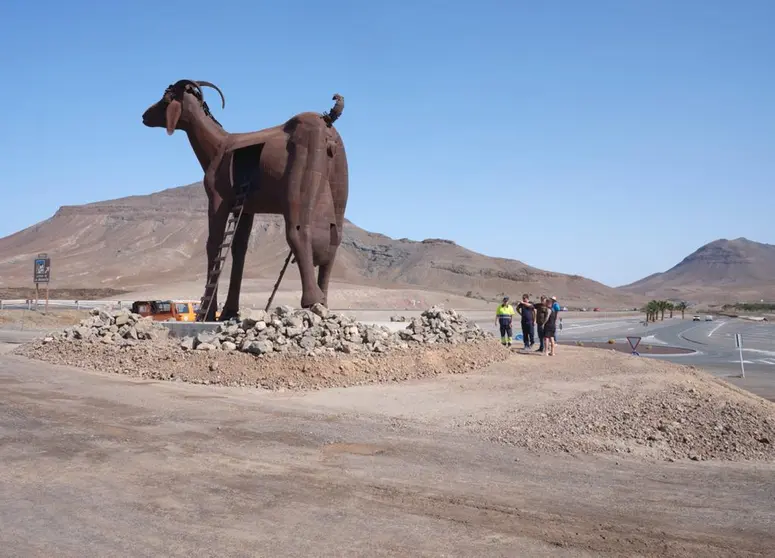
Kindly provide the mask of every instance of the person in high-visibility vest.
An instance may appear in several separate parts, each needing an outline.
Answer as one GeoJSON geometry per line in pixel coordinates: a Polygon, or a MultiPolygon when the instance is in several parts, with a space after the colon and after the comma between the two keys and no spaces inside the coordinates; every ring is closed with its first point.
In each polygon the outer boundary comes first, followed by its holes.
{"type": "Polygon", "coordinates": [[[506,296],[496,310],[496,322],[499,326],[502,345],[510,347],[512,339],[512,317],[515,313],[515,311],[511,304],[509,304],[509,297],[506,296]]]}

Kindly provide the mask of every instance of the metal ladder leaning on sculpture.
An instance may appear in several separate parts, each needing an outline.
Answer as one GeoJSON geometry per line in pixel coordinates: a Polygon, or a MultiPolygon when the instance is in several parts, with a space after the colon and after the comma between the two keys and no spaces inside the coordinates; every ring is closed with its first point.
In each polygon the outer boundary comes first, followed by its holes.
{"type": "Polygon", "coordinates": [[[233,237],[241,218],[247,196],[250,181],[239,183],[236,189],[236,194],[235,201],[224,232],[224,239],[219,248],[218,255],[209,274],[210,280],[206,285],[204,294],[201,299],[199,309],[196,316],[196,322],[202,322],[208,314],[217,290],[221,272],[232,244],[233,237]]]}

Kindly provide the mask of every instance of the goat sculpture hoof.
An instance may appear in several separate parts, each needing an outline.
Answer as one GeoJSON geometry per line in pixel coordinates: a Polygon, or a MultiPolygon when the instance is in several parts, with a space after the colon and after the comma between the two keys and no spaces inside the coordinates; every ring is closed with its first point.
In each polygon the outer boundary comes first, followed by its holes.
{"type": "Polygon", "coordinates": [[[304,293],[302,297],[301,304],[301,308],[307,309],[318,303],[325,305],[325,297],[320,289],[318,287],[317,292],[309,293],[304,293]]]}
{"type": "Polygon", "coordinates": [[[238,310],[224,309],[221,313],[219,317],[219,321],[223,322],[231,320],[239,320],[239,314],[238,310]]]}

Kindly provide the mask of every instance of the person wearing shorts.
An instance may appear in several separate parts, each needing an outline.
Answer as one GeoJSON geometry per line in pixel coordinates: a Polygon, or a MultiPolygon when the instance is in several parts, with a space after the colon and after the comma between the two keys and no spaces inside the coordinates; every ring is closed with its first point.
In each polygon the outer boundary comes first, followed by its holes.
{"type": "Polygon", "coordinates": [[[551,300],[544,301],[548,311],[548,312],[543,325],[544,341],[544,347],[543,354],[545,355],[554,356],[556,344],[555,342],[556,328],[556,324],[558,313],[553,310],[551,306],[551,300]]]}
{"type": "Polygon", "coordinates": [[[539,347],[535,352],[543,352],[544,348],[544,334],[543,325],[548,313],[546,302],[546,297],[542,295],[540,298],[540,303],[536,304],[535,310],[536,314],[535,318],[537,325],[537,333],[539,341],[539,347]]]}
{"type": "MultiPolygon", "coordinates": [[[[556,295],[551,297],[552,302],[551,309],[552,307],[552,312],[557,314],[561,311],[561,307],[558,302],[556,295]]],[[[555,331],[555,344],[556,342],[557,334],[557,329],[562,330],[562,319],[559,315],[555,317],[556,322],[555,331]]]]}

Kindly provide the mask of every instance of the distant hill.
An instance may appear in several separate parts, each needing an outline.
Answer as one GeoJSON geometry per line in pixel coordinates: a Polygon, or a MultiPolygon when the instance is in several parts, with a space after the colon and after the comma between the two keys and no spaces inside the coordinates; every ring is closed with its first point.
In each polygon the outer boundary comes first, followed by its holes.
{"type": "MultiPolygon", "coordinates": [[[[52,259],[52,287],[144,288],[184,281],[204,280],[206,267],[205,246],[207,232],[206,197],[200,182],[147,195],[134,196],[77,206],[63,206],[51,218],[0,240],[0,286],[25,286],[30,283],[33,257],[40,252],[47,252],[52,259]]],[[[410,286],[462,295],[468,293],[492,296],[505,292],[517,297],[521,292],[556,294],[565,304],[600,305],[633,305],[633,295],[582,277],[540,270],[519,261],[485,256],[443,239],[410,240],[393,238],[364,230],[348,221],[333,276],[340,281],[386,287],[410,286]]],[[[245,269],[245,278],[276,278],[289,249],[286,245],[283,216],[258,216],[255,222],[245,269]]],[[[290,266],[286,277],[299,277],[295,266],[290,266]]]]}
{"type": "Polygon", "coordinates": [[[765,299],[770,300],[775,299],[775,245],[766,244],[752,241],[745,238],[739,238],[732,240],[722,239],[714,241],[701,247],[670,269],[662,273],[656,273],[633,283],[620,287],[620,290],[653,298],[682,298],[695,301],[708,302],[722,302],[765,299]]]}

